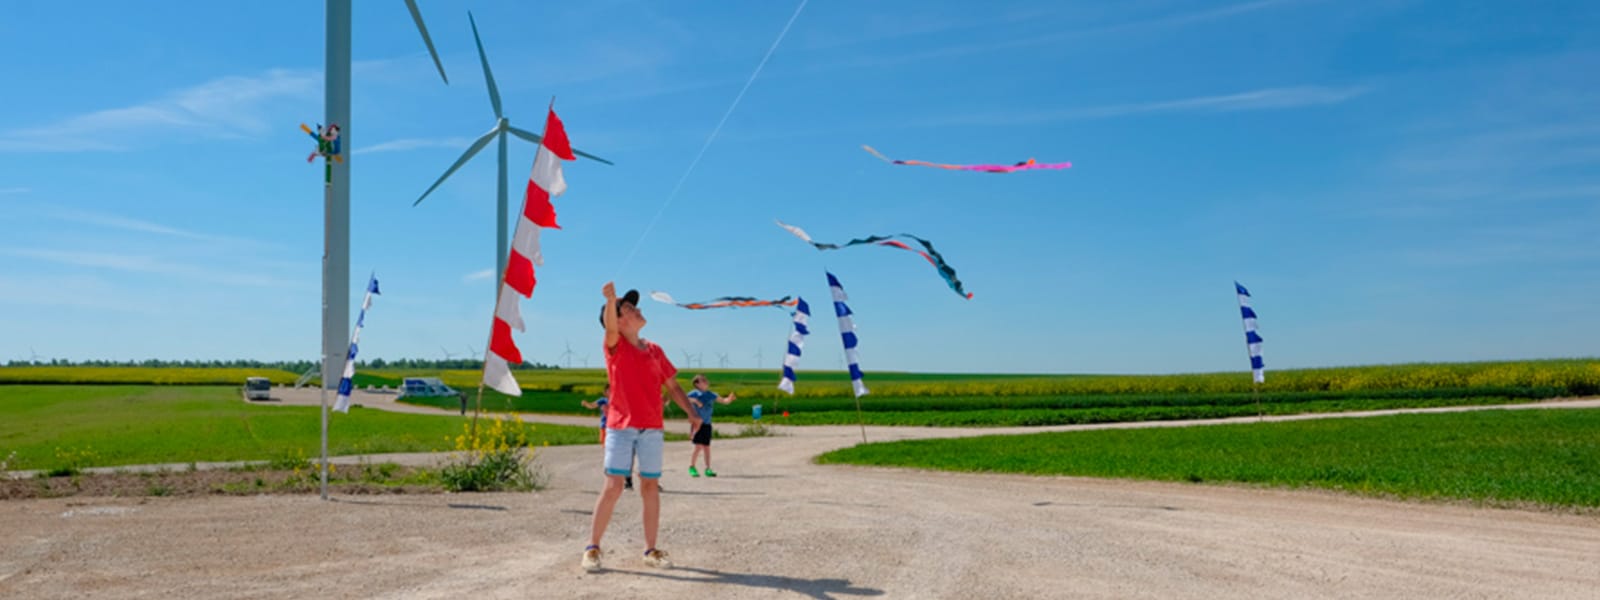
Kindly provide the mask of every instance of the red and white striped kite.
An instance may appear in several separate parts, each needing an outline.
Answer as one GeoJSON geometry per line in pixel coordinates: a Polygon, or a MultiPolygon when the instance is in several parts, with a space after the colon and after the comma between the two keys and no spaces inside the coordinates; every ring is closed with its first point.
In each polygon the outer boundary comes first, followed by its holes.
{"type": "Polygon", "coordinates": [[[553,109],[548,114],[543,139],[535,158],[525,196],[523,209],[516,227],[495,310],[489,350],[485,357],[483,379],[484,384],[507,395],[520,396],[521,391],[510,370],[510,365],[523,363],[522,356],[511,334],[511,329],[526,331],[519,309],[520,298],[530,298],[536,283],[535,266],[543,263],[539,240],[541,228],[559,228],[551,200],[567,190],[560,160],[576,160],[563,126],[553,109]]]}

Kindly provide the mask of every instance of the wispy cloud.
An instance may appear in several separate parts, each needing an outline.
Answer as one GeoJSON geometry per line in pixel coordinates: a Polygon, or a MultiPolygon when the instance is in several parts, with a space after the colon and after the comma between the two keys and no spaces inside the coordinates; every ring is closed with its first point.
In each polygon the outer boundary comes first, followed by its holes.
{"type": "Polygon", "coordinates": [[[243,245],[257,245],[261,243],[255,240],[195,232],[147,221],[110,214],[82,211],[53,211],[50,215],[59,219],[83,224],[94,225],[129,231],[154,234],[169,237],[199,241],[243,245]]]}
{"type": "Polygon", "coordinates": [[[843,63],[819,65],[817,69],[826,70],[841,67],[878,67],[1018,49],[1035,46],[1056,44],[1074,39],[1089,38],[1114,34],[1123,37],[1138,34],[1165,31],[1229,17],[1305,2],[1307,0],[1259,0],[1197,11],[1181,13],[1083,29],[1062,31],[1041,35],[1008,38],[997,41],[981,42],[948,46],[927,51],[896,55],[855,57],[843,63]]]}
{"type": "Polygon", "coordinates": [[[320,75],[313,71],[274,69],[258,76],[228,76],[170,93],[164,98],[133,106],[107,109],[67,118],[52,124],[0,133],[0,152],[49,152],[116,151],[149,144],[151,140],[179,138],[237,138],[263,134],[271,128],[265,113],[274,101],[299,99],[311,102],[320,86],[320,75]]]}
{"type": "Polygon", "coordinates": [[[934,118],[917,122],[916,126],[976,125],[989,125],[996,126],[1107,118],[1156,113],[1208,112],[1212,113],[1283,109],[1338,104],[1370,92],[1372,88],[1364,86],[1330,87],[1322,86],[1301,86],[1282,88],[1271,88],[1224,95],[1196,97],[1176,100],[1119,104],[1048,111],[1015,111],[973,114],[934,118]]]}
{"type": "Polygon", "coordinates": [[[386,152],[406,151],[424,148],[450,148],[464,150],[473,143],[473,139],[461,137],[448,137],[446,138],[405,138],[393,140],[359,148],[352,151],[353,154],[364,154],[386,152]]]}
{"type": "Polygon", "coordinates": [[[72,275],[14,278],[0,277],[0,305],[61,308],[66,307],[88,309],[101,312],[134,313],[155,316],[159,315],[167,308],[152,303],[115,286],[101,278],[72,275]]]}
{"type": "Polygon", "coordinates": [[[30,248],[0,248],[0,254],[46,261],[79,267],[135,273],[166,275],[192,279],[222,285],[264,287],[287,289],[304,286],[301,282],[290,281],[267,276],[244,269],[221,271],[163,261],[154,257],[128,254],[79,251],[66,251],[30,248]]]}
{"type": "Polygon", "coordinates": [[[0,188],[0,195],[24,194],[30,192],[31,188],[21,187],[13,187],[11,188],[0,188]]]}
{"type": "Polygon", "coordinates": [[[473,272],[463,276],[462,280],[464,283],[468,283],[480,281],[490,280],[494,277],[495,271],[492,269],[484,269],[484,270],[473,272]]]}

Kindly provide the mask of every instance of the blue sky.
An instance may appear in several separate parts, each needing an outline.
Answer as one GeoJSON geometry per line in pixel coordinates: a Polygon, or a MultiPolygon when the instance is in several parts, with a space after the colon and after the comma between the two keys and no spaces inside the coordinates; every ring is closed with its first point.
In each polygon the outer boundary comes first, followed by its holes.
{"type": "MultiPolygon", "coordinates": [[[[842,279],[855,309],[864,370],[1075,373],[1148,373],[1248,370],[1232,281],[1253,290],[1268,369],[1380,363],[1593,356],[1600,327],[1600,248],[1593,240],[1600,206],[1600,7],[1592,3],[1247,1],[1015,2],[810,2],[671,202],[668,196],[797,6],[791,2],[419,2],[451,81],[441,83],[402,2],[359,1],[355,8],[352,150],[352,311],[369,270],[383,283],[363,334],[362,358],[441,357],[483,350],[493,302],[495,160],[492,146],[414,209],[411,204],[493,121],[466,14],[473,10],[512,124],[536,131],[552,95],[575,146],[617,162],[567,164],[568,193],[555,202],[564,230],[545,233],[538,291],[522,305],[529,329],[516,337],[529,360],[600,365],[599,288],[606,281],[695,301],[726,295],[803,295],[818,308],[801,369],[839,369],[841,344],[826,303],[825,267],[842,279]],[[803,227],[821,242],[905,231],[933,240],[976,297],[958,298],[918,256],[879,247],[819,253],[775,227],[773,218],[803,227]],[[993,175],[885,165],[859,149],[865,143],[895,157],[957,163],[1073,162],[1069,170],[993,175]]],[[[321,168],[304,162],[313,145],[296,127],[322,117],[323,3],[299,0],[269,3],[8,2],[0,21],[0,72],[8,86],[0,128],[0,358],[315,358],[320,320],[321,168]]],[[[647,330],[681,364],[685,352],[735,367],[776,366],[791,325],[776,308],[693,312],[646,301],[647,330]]],[[[513,140],[509,158],[515,212],[535,147],[513,140]]]]}

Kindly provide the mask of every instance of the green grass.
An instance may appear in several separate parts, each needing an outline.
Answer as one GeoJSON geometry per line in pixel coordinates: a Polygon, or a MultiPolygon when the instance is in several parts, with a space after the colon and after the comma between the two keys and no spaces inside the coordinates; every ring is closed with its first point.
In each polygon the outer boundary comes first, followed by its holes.
{"type": "Polygon", "coordinates": [[[965,471],[1250,484],[1294,488],[1318,488],[1385,497],[1464,500],[1491,505],[1600,508],[1600,409],[1566,409],[1558,410],[1510,410],[1136,430],[1109,430],[867,444],[823,454],[817,462],[965,471]]]}
{"type": "MultiPolygon", "coordinates": [[[[0,460],[15,451],[9,469],[56,469],[137,464],[267,460],[289,456],[316,456],[320,454],[320,408],[250,405],[241,400],[237,388],[212,386],[0,385],[0,460]]],[[[330,414],[329,453],[335,455],[454,450],[453,439],[462,433],[462,417],[399,414],[358,408],[347,414],[330,414]]],[[[532,446],[596,443],[595,429],[590,427],[537,424],[532,432],[532,446]]]]}

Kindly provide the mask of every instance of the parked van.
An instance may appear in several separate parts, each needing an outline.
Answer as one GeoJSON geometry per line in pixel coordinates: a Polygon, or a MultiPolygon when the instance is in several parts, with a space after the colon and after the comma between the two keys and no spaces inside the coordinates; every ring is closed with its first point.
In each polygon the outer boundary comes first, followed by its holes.
{"type": "Polygon", "coordinates": [[[265,377],[248,377],[245,386],[245,396],[247,400],[270,400],[271,381],[265,377]]]}

